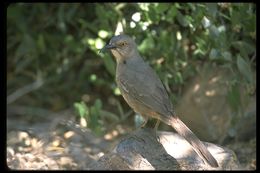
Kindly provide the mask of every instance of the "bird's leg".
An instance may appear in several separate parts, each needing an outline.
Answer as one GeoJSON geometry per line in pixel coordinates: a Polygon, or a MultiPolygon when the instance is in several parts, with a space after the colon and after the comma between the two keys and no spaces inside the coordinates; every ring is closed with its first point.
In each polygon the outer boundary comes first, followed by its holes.
{"type": "Polygon", "coordinates": [[[157,121],[154,127],[154,130],[157,132],[158,127],[160,123],[160,120],[158,118],[157,121]]]}
{"type": "Polygon", "coordinates": [[[144,128],[145,124],[146,125],[148,121],[148,116],[141,116],[144,118],[144,122],[141,124],[140,128],[144,128]]]}
{"type": "Polygon", "coordinates": [[[158,136],[157,134],[157,130],[160,123],[160,120],[158,118],[157,121],[154,127],[154,131],[158,142],[160,142],[159,134],[158,136]]]}

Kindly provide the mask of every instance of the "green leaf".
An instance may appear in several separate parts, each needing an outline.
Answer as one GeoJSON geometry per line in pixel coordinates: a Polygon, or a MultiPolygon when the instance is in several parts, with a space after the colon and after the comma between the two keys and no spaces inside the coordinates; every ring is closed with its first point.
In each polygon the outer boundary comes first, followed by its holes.
{"type": "Polygon", "coordinates": [[[155,48],[154,47],[154,41],[151,35],[147,35],[147,38],[143,40],[141,44],[138,46],[140,47],[138,47],[141,52],[145,52],[147,50],[155,48]]]}
{"type": "Polygon", "coordinates": [[[239,55],[238,54],[237,61],[237,66],[240,72],[247,81],[248,82],[253,83],[253,74],[250,66],[249,63],[248,63],[239,55]]]}
{"type": "Polygon", "coordinates": [[[179,72],[177,72],[176,75],[176,79],[178,82],[176,83],[183,84],[184,80],[183,82],[183,77],[181,73],[179,72]]]}
{"type": "Polygon", "coordinates": [[[232,56],[230,52],[224,51],[226,52],[221,53],[222,55],[223,60],[231,62],[232,60],[232,56]]]}
{"type": "Polygon", "coordinates": [[[232,8],[232,12],[230,13],[231,17],[231,21],[233,26],[240,25],[241,25],[241,14],[240,13],[242,12],[238,12],[240,11],[236,9],[238,8],[232,8]]]}
{"type": "Polygon", "coordinates": [[[166,16],[166,20],[169,22],[173,22],[175,17],[177,14],[177,8],[175,6],[171,6],[170,10],[168,10],[168,12],[166,16]]]}
{"type": "Polygon", "coordinates": [[[210,37],[214,40],[215,39],[219,36],[219,32],[218,28],[214,25],[210,25],[209,30],[210,37]]]}
{"type": "Polygon", "coordinates": [[[213,19],[216,15],[217,13],[217,3],[209,3],[205,4],[207,5],[208,12],[212,15],[213,19]]]}
{"type": "Polygon", "coordinates": [[[157,7],[155,8],[157,13],[159,13],[159,14],[164,12],[165,11],[170,7],[168,3],[159,3],[157,7]]]}
{"type": "Polygon", "coordinates": [[[95,107],[98,111],[99,110],[102,108],[102,101],[100,99],[96,99],[95,103],[95,107]]]}
{"type": "Polygon", "coordinates": [[[43,53],[47,50],[46,49],[44,38],[42,34],[39,34],[37,42],[38,46],[40,52],[43,53]]]}
{"type": "Polygon", "coordinates": [[[187,27],[189,23],[189,22],[185,16],[179,12],[177,14],[177,19],[178,21],[183,27],[187,27]]]}
{"type": "Polygon", "coordinates": [[[96,99],[94,104],[95,105],[91,106],[91,117],[95,119],[98,117],[99,117],[102,106],[102,101],[100,99],[96,99]]]}
{"type": "Polygon", "coordinates": [[[95,129],[98,125],[99,127],[98,118],[100,114],[100,109],[96,109],[98,108],[94,105],[90,107],[90,124],[89,122],[90,128],[95,129]]]}
{"type": "Polygon", "coordinates": [[[255,46],[252,45],[247,43],[248,42],[240,41],[234,41],[233,43],[232,41],[232,46],[239,51],[240,51],[242,56],[245,57],[246,57],[254,52],[255,52],[255,46]]]}
{"type": "Polygon", "coordinates": [[[209,56],[210,60],[215,60],[219,58],[220,54],[218,50],[213,48],[210,52],[209,56]]]}
{"type": "Polygon", "coordinates": [[[148,12],[149,19],[153,22],[156,23],[159,21],[159,17],[154,8],[155,7],[151,7],[148,12]]]}
{"type": "Polygon", "coordinates": [[[13,21],[15,25],[14,25],[18,31],[20,31],[24,33],[25,33],[29,30],[27,30],[28,25],[27,27],[27,21],[24,14],[24,10],[25,12],[26,10],[25,6],[21,5],[20,5],[13,3],[14,4],[10,4],[7,9],[7,21],[13,21]]]}
{"type": "Polygon", "coordinates": [[[88,116],[89,113],[87,105],[83,102],[78,102],[74,103],[74,108],[78,115],[83,118],[87,116],[88,116]]]}
{"type": "Polygon", "coordinates": [[[246,20],[245,19],[245,23],[243,23],[243,28],[245,28],[245,31],[248,32],[256,32],[256,16],[252,14],[247,16],[251,17],[250,18],[246,20]]]}
{"type": "Polygon", "coordinates": [[[25,34],[21,43],[16,51],[16,56],[19,57],[23,56],[30,53],[35,53],[35,43],[33,39],[30,34],[25,34]]]}

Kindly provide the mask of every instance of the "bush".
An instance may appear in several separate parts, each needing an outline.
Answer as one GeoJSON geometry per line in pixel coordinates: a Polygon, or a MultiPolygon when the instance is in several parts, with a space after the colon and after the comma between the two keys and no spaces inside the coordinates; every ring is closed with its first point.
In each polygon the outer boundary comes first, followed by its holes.
{"type": "Polygon", "coordinates": [[[81,3],[42,4],[18,3],[9,5],[7,12],[7,94],[10,95],[27,85],[40,79],[44,85],[15,101],[20,104],[42,107],[55,111],[63,109],[80,100],[85,101],[89,106],[95,105],[96,99],[101,99],[102,109],[122,115],[127,108],[122,98],[118,96],[118,90],[114,82],[115,68],[115,62],[110,55],[98,54],[98,50],[112,37],[119,23],[123,25],[124,31],[135,38],[139,49],[145,60],[149,62],[157,72],[171,95],[174,103],[181,95],[180,89],[198,72],[198,64],[206,63],[215,64],[222,68],[229,69],[233,76],[233,80],[229,83],[230,89],[228,99],[231,107],[237,108],[239,103],[236,98],[239,93],[234,91],[241,85],[248,90],[249,95],[255,91],[255,62],[256,53],[255,49],[256,35],[256,8],[254,3],[131,3],[106,3],[102,4],[94,3],[81,3]],[[120,102],[114,101],[120,99],[120,102]]]}

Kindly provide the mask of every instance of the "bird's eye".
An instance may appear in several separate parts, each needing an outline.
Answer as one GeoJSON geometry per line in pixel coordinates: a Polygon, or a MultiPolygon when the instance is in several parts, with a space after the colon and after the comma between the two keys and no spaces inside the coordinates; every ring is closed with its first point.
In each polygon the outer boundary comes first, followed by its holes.
{"type": "Polygon", "coordinates": [[[122,42],[121,41],[120,46],[124,46],[128,43],[125,42],[122,42]]]}

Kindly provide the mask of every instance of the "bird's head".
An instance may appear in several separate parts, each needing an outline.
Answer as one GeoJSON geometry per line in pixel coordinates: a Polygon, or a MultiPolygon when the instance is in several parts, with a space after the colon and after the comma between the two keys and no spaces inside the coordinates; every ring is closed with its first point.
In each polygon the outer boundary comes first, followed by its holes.
{"type": "Polygon", "coordinates": [[[134,40],[130,37],[126,35],[122,34],[120,35],[119,35],[112,37],[109,43],[105,47],[100,50],[100,52],[102,52],[106,50],[111,50],[112,53],[118,62],[122,60],[126,60],[128,58],[135,57],[136,53],[138,53],[137,51],[137,47],[134,40]]]}

